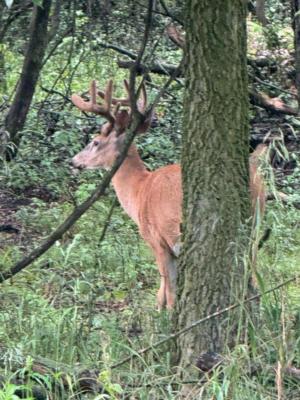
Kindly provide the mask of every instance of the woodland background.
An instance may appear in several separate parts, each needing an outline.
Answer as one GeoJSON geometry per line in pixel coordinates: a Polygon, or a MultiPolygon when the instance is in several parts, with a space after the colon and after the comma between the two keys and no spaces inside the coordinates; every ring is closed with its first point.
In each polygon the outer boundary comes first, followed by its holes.
{"type": "MultiPolygon", "coordinates": [[[[137,228],[117,202],[113,191],[111,187],[45,254],[19,273],[0,284],[0,399],[34,398],[39,399],[176,399],[182,383],[169,361],[173,345],[168,342],[116,368],[115,363],[170,335],[170,314],[155,311],[158,273],[151,253],[140,237],[137,228]]],[[[102,88],[110,77],[114,79],[116,96],[124,95],[122,80],[128,77],[128,66],[136,57],[144,32],[147,2],[102,0],[31,1],[0,2],[0,116],[1,140],[0,199],[0,273],[4,272],[38,245],[93,191],[104,174],[99,170],[87,170],[75,176],[69,166],[71,157],[86,145],[103,121],[98,117],[80,114],[70,102],[71,93],[84,93],[93,77],[102,88]],[[37,31],[31,36],[33,52],[28,50],[30,39],[29,25],[38,4],[50,9],[44,30],[37,31]],[[32,88],[25,85],[17,103],[17,83],[29,57],[40,57],[39,68],[34,71],[29,62],[27,72],[36,83],[32,88]]],[[[270,163],[264,170],[271,199],[276,189],[288,195],[289,202],[276,198],[268,201],[266,216],[262,229],[271,228],[272,234],[259,253],[260,276],[259,287],[261,292],[300,273],[299,162],[300,147],[297,90],[300,72],[297,16],[298,1],[269,0],[249,3],[248,28],[248,57],[251,147],[265,140],[270,144],[270,163]]],[[[244,346],[227,355],[225,365],[208,374],[202,372],[194,398],[217,399],[299,399],[300,337],[299,283],[294,282],[261,298],[262,323],[251,338],[251,356],[244,346]]],[[[149,170],[180,161],[184,79],[179,75],[157,105],[153,126],[149,132],[136,138],[140,153],[149,170]]],[[[169,39],[166,29],[170,24],[183,31],[183,1],[155,1],[151,38],[140,73],[147,78],[147,90],[151,101],[182,58],[182,50],[169,39]]]]}

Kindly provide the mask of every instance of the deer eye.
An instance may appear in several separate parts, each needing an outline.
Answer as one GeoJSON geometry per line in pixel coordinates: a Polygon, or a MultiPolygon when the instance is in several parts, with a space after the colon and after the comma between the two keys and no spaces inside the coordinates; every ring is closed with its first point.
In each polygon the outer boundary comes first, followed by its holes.
{"type": "Polygon", "coordinates": [[[93,144],[93,146],[97,147],[99,145],[99,141],[94,141],[93,144]]]}

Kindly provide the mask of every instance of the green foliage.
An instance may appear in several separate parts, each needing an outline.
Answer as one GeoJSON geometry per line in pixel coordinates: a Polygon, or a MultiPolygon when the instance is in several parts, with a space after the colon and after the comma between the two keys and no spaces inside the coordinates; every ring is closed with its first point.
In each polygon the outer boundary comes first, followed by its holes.
{"type": "MultiPolygon", "coordinates": [[[[120,385],[115,383],[111,383],[111,375],[109,371],[108,370],[105,370],[101,371],[98,377],[99,382],[103,387],[106,392],[108,392],[109,396],[110,399],[115,400],[119,398],[120,397],[116,395],[119,395],[123,393],[123,391],[120,385]]],[[[105,395],[100,395],[95,398],[95,400],[100,399],[98,400],[105,398],[105,395]]]]}

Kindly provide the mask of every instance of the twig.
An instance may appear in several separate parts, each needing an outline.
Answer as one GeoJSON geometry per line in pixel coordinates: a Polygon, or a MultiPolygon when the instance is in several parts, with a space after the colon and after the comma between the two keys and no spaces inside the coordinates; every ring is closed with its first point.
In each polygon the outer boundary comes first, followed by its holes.
{"type": "Polygon", "coordinates": [[[151,30],[152,18],[153,0],[148,0],[148,8],[145,25],[145,30],[144,35],[140,49],[136,60],[136,64],[140,64],[141,61],[144,54],[149,37],[150,31],[151,30]]]}
{"type": "Polygon", "coordinates": [[[152,16],[153,0],[148,0],[148,8],[145,25],[145,30],[141,46],[138,53],[137,57],[130,69],[129,90],[130,105],[132,113],[132,118],[136,120],[141,122],[146,120],[146,115],[142,115],[137,108],[137,95],[135,92],[135,84],[136,78],[141,62],[142,58],[144,54],[149,37],[151,26],[152,20],[152,16]]]}
{"type": "Polygon", "coordinates": [[[297,94],[287,90],[285,90],[269,82],[264,81],[251,74],[249,74],[252,79],[261,84],[272,88],[284,93],[288,94],[292,96],[297,97],[297,94]]]}
{"type": "Polygon", "coordinates": [[[173,72],[165,84],[160,90],[156,96],[152,104],[152,108],[154,109],[158,103],[159,101],[159,100],[166,91],[167,89],[175,78],[179,76],[183,68],[183,58],[180,63],[177,67],[173,72]]]}
{"type": "Polygon", "coordinates": [[[117,197],[115,196],[108,213],[105,221],[103,227],[101,234],[98,241],[98,246],[100,245],[104,238],[108,227],[113,213],[113,211],[118,202],[117,197]]]}
{"type": "Polygon", "coordinates": [[[236,303],[216,312],[198,320],[187,327],[184,328],[175,333],[171,334],[167,337],[149,346],[148,346],[116,363],[111,365],[110,368],[114,368],[118,367],[131,360],[155,348],[156,348],[169,341],[175,339],[183,334],[184,334],[197,326],[209,320],[219,316],[225,313],[241,306],[252,301],[257,299],[282,287],[298,279],[300,276],[293,276],[295,277],[289,279],[289,280],[285,281],[278,285],[260,294],[258,294],[246,299],[242,302],[236,303]]]}
{"type": "Polygon", "coordinates": [[[72,102],[71,101],[69,98],[69,97],[62,93],[56,90],[52,89],[45,88],[44,86],[40,86],[41,89],[49,94],[56,94],[62,97],[64,97],[62,98],[68,102],[72,102]]]}
{"type": "Polygon", "coordinates": [[[72,26],[68,26],[67,28],[62,34],[56,41],[53,45],[52,48],[44,59],[42,65],[43,68],[44,66],[51,57],[55,51],[62,42],[65,37],[70,33],[72,32],[72,26]]]}
{"type": "MultiPolygon", "coordinates": [[[[174,72],[178,67],[173,65],[159,62],[154,62],[149,65],[141,64],[140,63],[138,73],[143,74],[149,72],[155,73],[161,75],[168,75],[168,76],[174,72]]],[[[121,60],[117,61],[117,63],[120,68],[130,69],[134,64],[134,61],[130,60],[121,60]]],[[[182,69],[179,75],[183,75],[182,69]]]]}
{"type": "Polygon", "coordinates": [[[111,49],[116,51],[120,53],[121,54],[127,55],[129,57],[134,60],[136,60],[137,56],[136,54],[128,50],[112,44],[101,42],[98,38],[93,35],[92,35],[94,40],[96,40],[98,46],[100,46],[107,49],[111,49]]]}
{"type": "Polygon", "coordinates": [[[164,0],[160,0],[160,3],[161,5],[168,17],[177,22],[182,26],[183,26],[183,21],[179,19],[173,14],[170,12],[164,0]]]}

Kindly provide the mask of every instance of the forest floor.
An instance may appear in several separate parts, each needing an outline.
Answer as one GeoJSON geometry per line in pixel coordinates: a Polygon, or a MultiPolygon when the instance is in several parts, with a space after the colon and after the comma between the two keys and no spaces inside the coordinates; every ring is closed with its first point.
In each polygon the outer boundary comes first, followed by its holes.
{"type": "Polygon", "coordinates": [[[33,198],[38,198],[44,202],[48,202],[50,197],[46,188],[32,188],[28,187],[23,190],[13,190],[9,188],[0,186],[0,222],[1,220],[0,229],[0,249],[4,249],[9,246],[16,245],[20,246],[20,248],[26,250],[26,246],[32,242],[32,238],[37,233],[28,231],[24,232],[21,224],[17,217],[17,213],[21,207],[29,205],[32,201],[33,198]]]}

